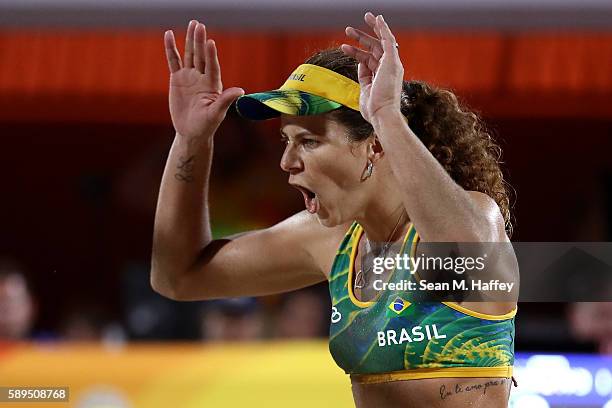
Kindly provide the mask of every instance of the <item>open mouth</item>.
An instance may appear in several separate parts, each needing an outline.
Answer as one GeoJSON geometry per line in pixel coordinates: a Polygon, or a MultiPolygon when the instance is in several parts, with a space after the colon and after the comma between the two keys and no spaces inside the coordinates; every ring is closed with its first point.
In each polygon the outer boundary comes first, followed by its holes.
{"type": "Polygon", "coordinates": [[[300,185],[292,184],[292,186],[299,190],[302,194],[304,198],[306,210],[310,213],[313,214],[317,213],[320,207],[320,204],[316,193],[309,189],[300,185]]]}

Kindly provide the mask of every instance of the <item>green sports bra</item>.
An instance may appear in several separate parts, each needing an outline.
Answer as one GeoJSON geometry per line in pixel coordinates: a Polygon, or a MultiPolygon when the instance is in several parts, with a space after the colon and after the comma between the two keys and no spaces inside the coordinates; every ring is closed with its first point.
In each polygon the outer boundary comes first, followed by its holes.
{"type": "MultiPolygon", "coordinates": [[[[332,307],[330,330],[329,349],[335,361],[352,379],[362,383],[375,383],[399,380],[452,377],[511,377],[514,359],[515,309],[506,315],[489,315],[469,310],[453,302],[429,303],[410,302],[410,293],[403,291],[381,291],[375,301],[363,302],[356,299],[352,292],[353,269],[357,246],[363,230],[356,221],[351,226],[338,249],[329,278],[329,285],[332,307]]],[[[411,223],[401,250],[414,256],[419,236],[411,223]]],[[[395,270],[389,281],[394,282],[409,278],[410,270],[395,270]]]]}

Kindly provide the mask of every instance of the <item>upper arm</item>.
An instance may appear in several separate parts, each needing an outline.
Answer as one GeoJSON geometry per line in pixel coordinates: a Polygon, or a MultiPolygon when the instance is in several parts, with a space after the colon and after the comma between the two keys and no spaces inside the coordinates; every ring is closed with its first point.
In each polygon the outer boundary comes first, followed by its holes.
{"type": "MultiPolygon", "coordinates": [[[[514,250],[505,229],[505,221],[496,202],[489,195],[475,191],[468,191],[470,197],[476,208],[483,227],[481,234],[465,235],[471,237],[462,242],[451,242],[433,243],[421,242],[417,244],[418,254],[426,258],[456,259],[461,258],[475,260],[479,257],[484,266],[481,270],[472,268],[469,273],[464,274],[452,269],[429,270],[419,269],[419,276],[431,282],[447,282],[452,286],[452,280],[459,279],[495,281],[514,284],[512,291],[503,295],[491,296],[493,292],[485,291],[468,290],[457,303],[472,311],[494,315],[501,315],[507,313],[515,308],[518,296],[519,280],[518,264],[514,250]]],[[[443,300],[449,301],[452,297],[448,293],[443,300]]],[[[452,295],[462,295],[457,291],[453,291],[452,295]]]]}
{"type": "Polygon", "coordinates": [[[191,268],[183,274],[177,284],[176,297],[182,300],[198,300],[216,298],[242,296],[257,296],[288,291],[304,287],[324,281],[326,277],[320,257],[327,254],[318,253],[313,243],[322,241],[329,232],[323,227],[309,213],[301,212],[269,228],[239,234],[222,239],[214,240],[204,248],[191,268]]]}

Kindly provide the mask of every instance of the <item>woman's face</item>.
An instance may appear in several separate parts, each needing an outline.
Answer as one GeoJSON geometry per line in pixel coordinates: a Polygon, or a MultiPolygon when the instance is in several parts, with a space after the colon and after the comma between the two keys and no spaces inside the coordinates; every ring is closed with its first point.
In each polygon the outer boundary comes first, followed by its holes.
{"type": "Polygon", "coordinates": [[[280,164],[281,168],[289,174],[289,183],[303,193],[306,209],[311,213],[316,214],[322,224],[329,227],[339,225],[353,221],[364,205],[367,192],[361,179],[368,162],[367,151],[367,143],[351,143],[347,137],[347,131],[345,127],[330,119],[325,115],[303,116],[281,115],[281,134],[286,146],[280,164]]]}

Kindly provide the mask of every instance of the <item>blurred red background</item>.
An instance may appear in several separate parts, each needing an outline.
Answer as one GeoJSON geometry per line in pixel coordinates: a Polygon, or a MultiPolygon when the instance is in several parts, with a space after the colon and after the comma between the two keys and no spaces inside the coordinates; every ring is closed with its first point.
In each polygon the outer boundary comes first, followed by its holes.
{"type": "MultiPolygon", "coordinates": [[[[36,327],[40,331],[56,331],[75,310],[96,310],[106,320],[126,321],[131,300],[124,283],[135,267],[142,273],[140,282],[146,286],[155,204],[164,162],[173,134],[167,103],[168,74],[163,51],[163,28],[8,28],[0,29],[0,116],[3,158],[0,164],[3,191],[0,244],[3,252],[21,261],[26,267],[39,304],[36,327]]],[[[612,184],[610,153],[612,146],[612,34],[605,30],[435,30],[398,28],[397,36],[407,78],[421,79],[452,90],[483,117],[502,145],[504,166],[514,190],[515,241],[609,241],[611,232],[612,184]]],[[[286,186],[286,177],[277,166],[281,151],[276,122],[249,123],[230,113],[217,135],[211,198],[215,235],[269,225],[303,208],[302,198],[286,186]]],[[[218,44],[225,86],[240,86],[251,92],[279,87],[293,68],[316,50],[345,42],[342,30],[270,30],[209,27],[209,34],[218,44]]],[[[538,324],[533,327],[540,337],[517,336],[519,346],[549,347],[549,326],[538,324]]],[[[537,306],[536,310],[552,316],[551,324],[563,325],[563,312],[556,307],[537,306]]],[[[175,31],[181,49],[184,29],[175,31]]]]}

